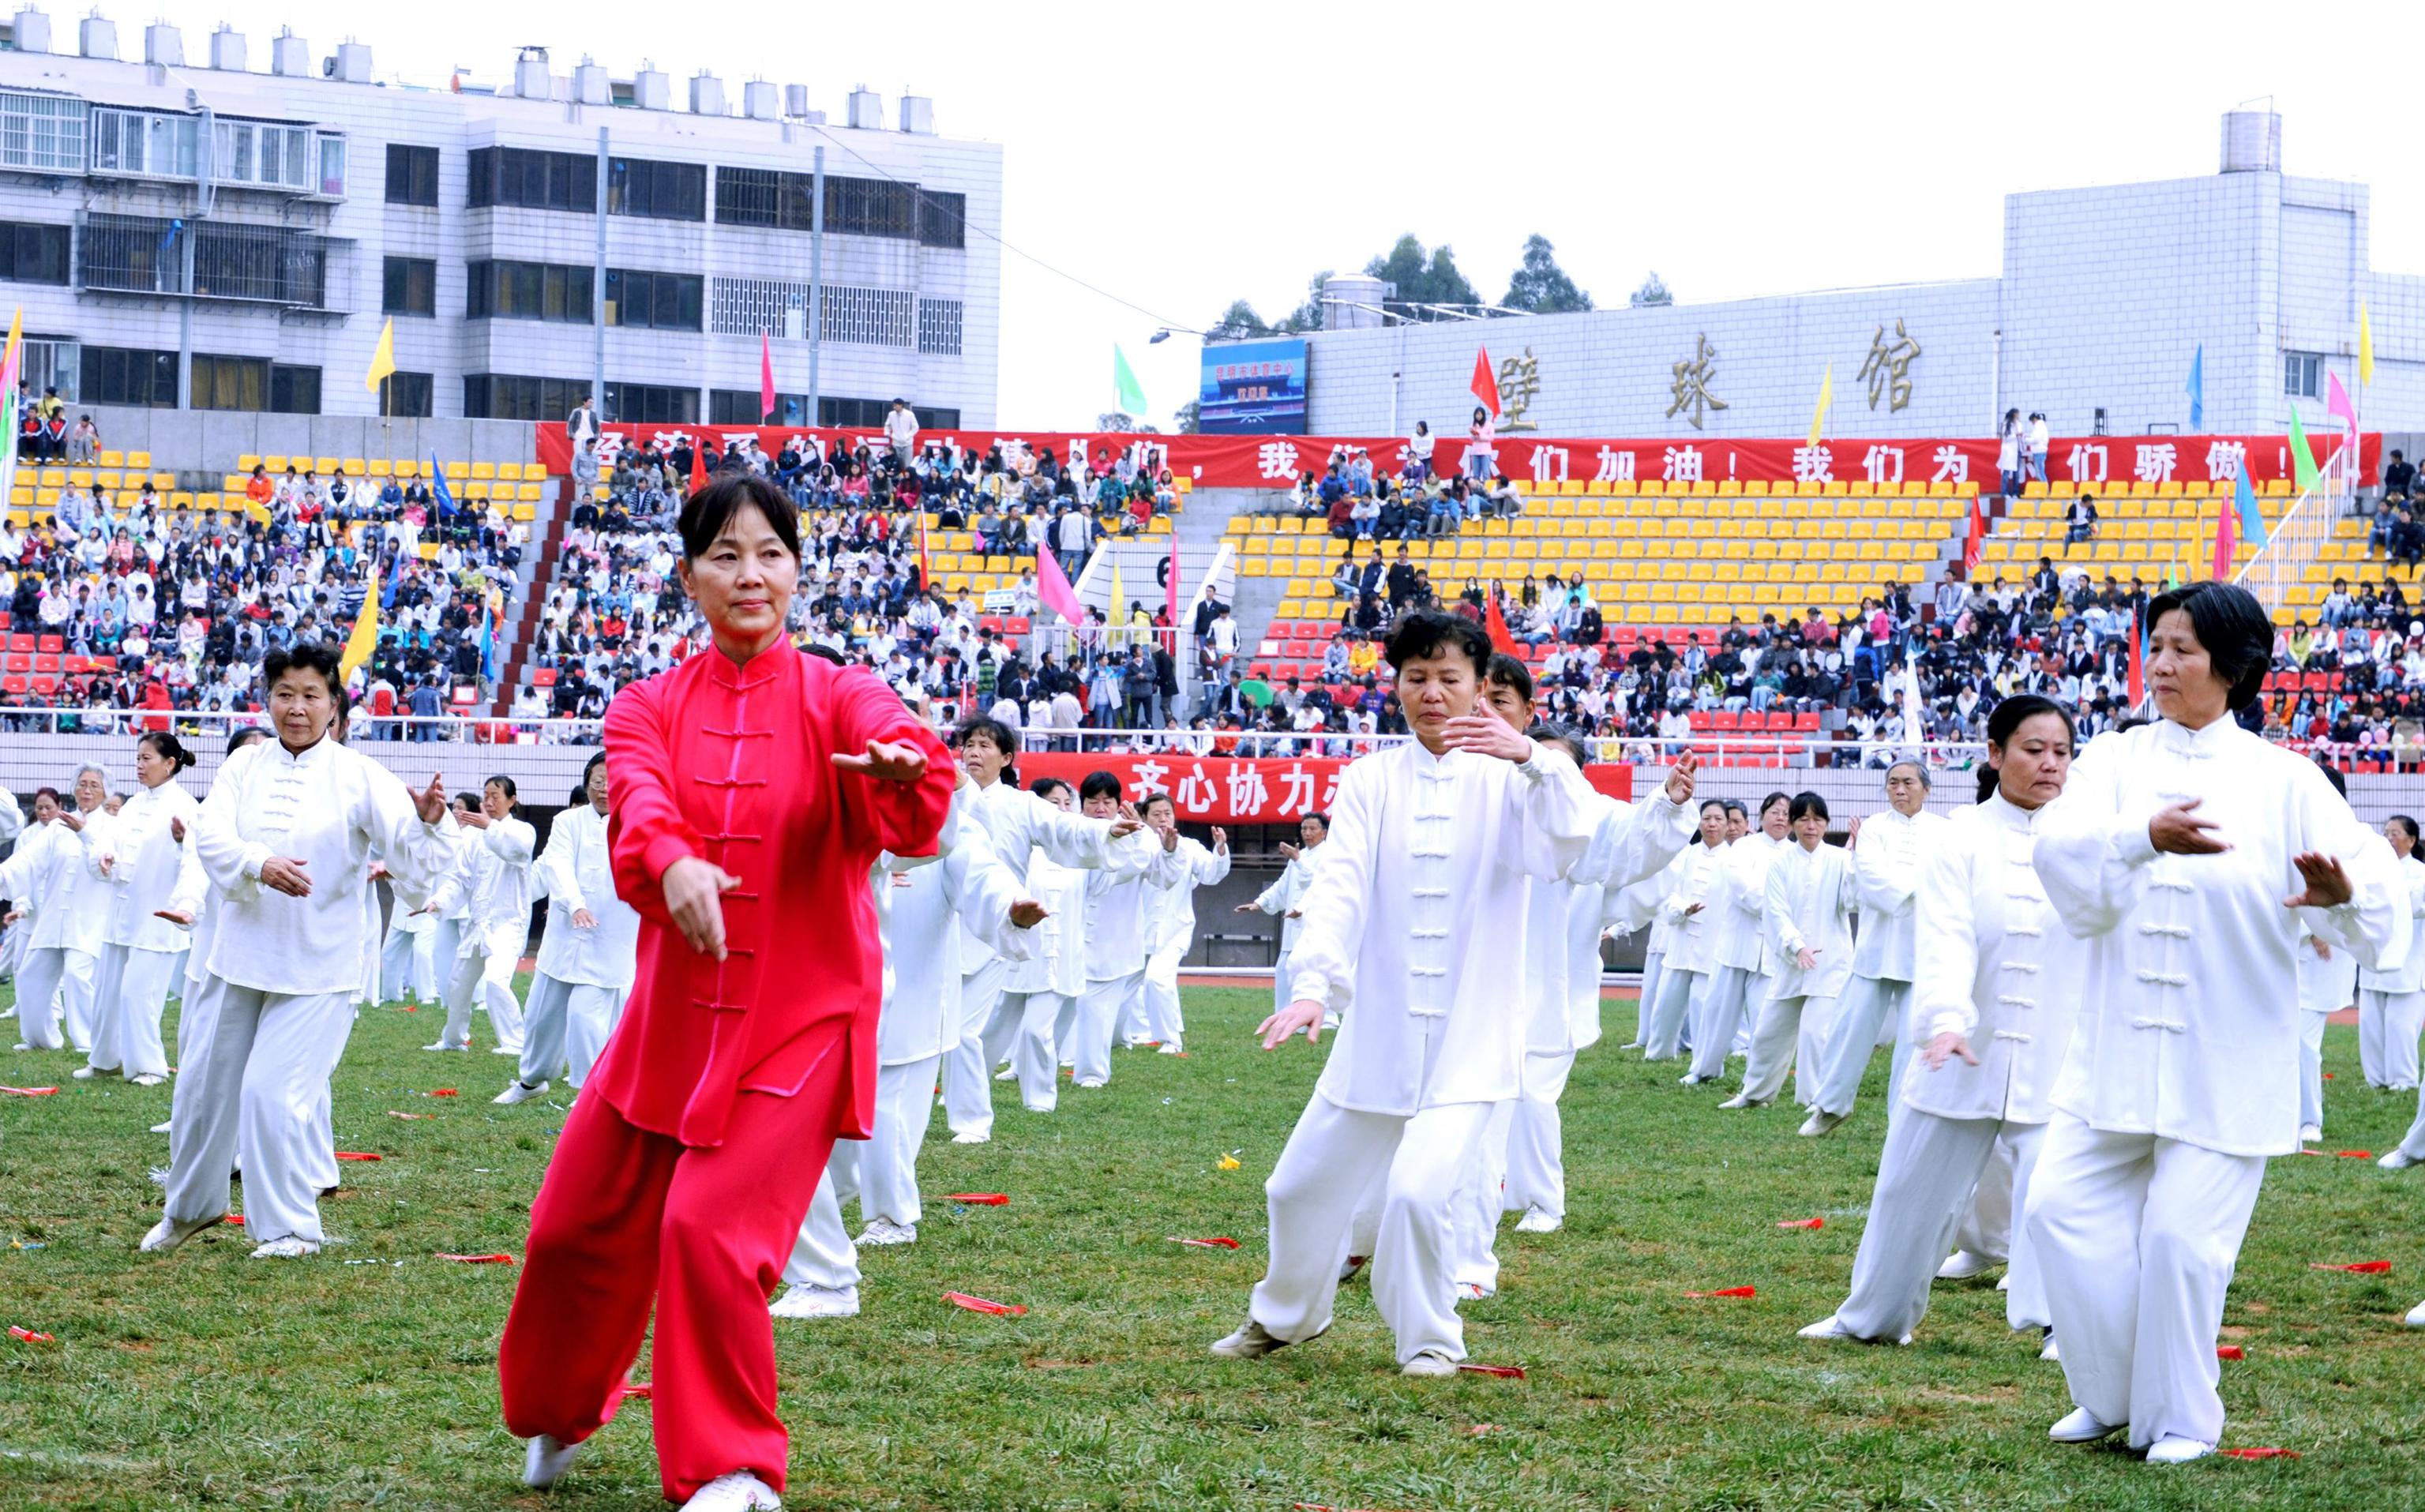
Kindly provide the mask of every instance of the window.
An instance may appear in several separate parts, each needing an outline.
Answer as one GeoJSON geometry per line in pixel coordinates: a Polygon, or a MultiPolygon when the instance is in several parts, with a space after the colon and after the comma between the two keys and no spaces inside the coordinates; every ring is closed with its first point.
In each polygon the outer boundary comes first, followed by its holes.
{"type": "MultiPolygon", "coordinates": [[[[964,246],[965,195],[926,190],[888,180],[828,175],[826,180],[824,230],[831,233],[914,239],[932,247],[957,248],[964,246]]],[[[802,231],[812,230],[813,175],[727,167],[716,170],[715,218],[719,223],[802,231]]]]}
{"type": "Polygon", "coordinates": [[[760,414],[761,392],[755,389],[745,391],[715,390],[710,393],[710,423],[721,426],[755,426],[763,424],[787,426],[807,426],[808,406],[805,394],[778,394],[775,411],[767,418],[760,414]]]}
{"type": "Polygon", "coordinates": [[[378,390],[379,412],[383,417],[431,417],[434,412],[434,381],[432,374],[397,371],[382,379],[378,390]]]}
{"type": "MultiPolygon", "coordinates": [[[[81,394],[78,402],[96,405],[114,405],[174,409],[177,404],[177,353],[168,351],[87,346],[81,352],[81,394]]],[[[203,359],[196,358],[198,371],[203,359]]]]}
{"type": "Polygon", "coordinates": [[[963,194],[921,189],[918,212],[919,241],[924,246],[956,249],[964,248],[965,198],[963,194]]]}
{"type": "Polygon", "coordinates": [[[264,411],[268,408],[270,364],[265,359],[217,356],[196,354],[192,367],[192,408],[201,410],[264,411]]]}
{"type": "Polygon", "coordinates": [[[308,127],[220,119],[214,123],[213,176],[220,184],[313,193],[320,192],[319,159],[313,145],[314,131],[308,127]]]}
{"type": "Polygon", "coordinates": [[[435,261],[391,256],[384,259],[384,282],[383,312],[388,314],[426,316],[435,316],[435,261]]]}
{"type": "Polygon", "coordinates": [[[827,232],[908,239],[914,236],[916,221],[916,192],[911,186],[891,181],[827,176],[826,183],[825,228],[827,232]]]}
{"type": "Polygon", "coordinates": [[[316,414],[320,413],[321,369],[315,366],[292,366],[274,363],[270,370],[270,409],[274,413],[316,414]]]}
{"type": "Polygon", "coordinates": [[[0,281],[65,285],[68,281],[70,238],[68,226],[0,222],[0,281]]]}
{"type": "Polygon", "coordinates": [[[55,387],[63,400],[72,404],[81,401],[79,375],[80,344],[72,338],[50,337],[29,334],[24,339],[22,375],[33,393],[40,394],[55,387]]]}
{"type": "Polygon", "coordinates": [[[483,148],[471,152],[468,203],[471,208],[506,206],[595,214],[598,171],[595,156],[509,148],[483,148]]]}
{"type": "Polygon", "coordinates": [[[699,394],[696,389],[665,386],[609,382],[605,389],[603,413],[607,421],[638,424],[697,424],[699,417],[699,394]]]}
{"type": "Polygon", "coordinates": [[[562,421],[589,390],[586,381],[504,375],[467,375],[464,380],[466,418],[562,421]]]}
{"type": "Polygon", "coordinates": [[[618,157],[609,161],[609,214],[686,220],[704,220],[706,166],[618,157]]]}
{"type": "Polygon", "coordinates": [[[2320,392],[2321,359],[2316,354],[2285,352],[2284,391],[2287,396],[2314,398],[2320,392]]]}
{"type": "Polygon", "coordinates": [[[618,326],[696,331],[701,330],[702,276],[612,269],[606,273],[606,324],[618,326]]]}
{"type": "Polygon", "coordinates": [[[918,349],[922,354],[957,356],[962,354],[963,309],[962,301],[927,299],[918,300],[918,349]]]}
{"type": "MultiPolygon", "coordinates": [[[[791,341],[807,339],[810,285],[806,282],[717,277],[712,281],[710,316],[711,330],[717,334],[779,336],[791,341]]],[[[726,175],[719,171],[719,185],[726,175]]]]}
{"type": "Polygon", "coordinates": [[[319,137],[320,195],[329,198],[343,198],[345,191],[346,151],[346,139],[341,136],[324,134],[319,137]]]}
{"type": "Polygon", "coordinates": [[[388,203],[435,207],[438,203],[439,149],[391,142],[387,149],[385,198],[388,203]]]}
{"type": "Polygon", "coordinates": [[[91,166],[94,171],[191,179],[199,173],[200,123],[197,118],[162,113],[105,108],[92,110],[89,120],[92,136],[91,166]]]}
{"type": "Polygon", "coordinates": [[[821,339],[839,342],[907,347],[912,346],[916,320],[915,297],[906,292],[827,283],[822,288],[821,339]]]}
{"type": "Polygon", "coordinates": [[[83,173],[87,160],[88,105],[83,99],[16,91],[0,91],[0,167],[53,173],[83,173]]]}
{"type": "Polygon", "coordinates": [[[506,318],[588,324],[593,318],[593,269],[584,266],[499,261],[470,263],[467,305],[467,318],[506,318]]]}
{"type": "MultiPolygon", "coordinates": [[[[870,399],[826,397],[821,399],[819,424],[823,426],[872,429],[880,428],[890,409],[890,399],[870,399]]],[[[922,428],[955,430],[959,427],[959,412],[956,408],[946,409],[914,406],[912,410],[922,428]]]]}

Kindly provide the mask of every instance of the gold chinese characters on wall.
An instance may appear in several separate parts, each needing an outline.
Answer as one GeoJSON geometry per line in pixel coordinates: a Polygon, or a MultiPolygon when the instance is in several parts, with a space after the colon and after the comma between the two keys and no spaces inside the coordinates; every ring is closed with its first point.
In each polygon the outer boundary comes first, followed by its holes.
{"type": "Polygon", "coordinates": [[[1531,402],[1537,397],[1540,388],[1537,359],[1529,344],[1520,356],[1508,356],[1502,360],[1497,380],[1502,408],[1499,428],[1505,431],[1530,431],[1538,429],[1538,423],[1525,417],[1531,402]]]}
{"type": "Polygon", "coordinates": [[[1696,430],[1704,427],[1705,411],[1725,410],[1729,407],[1710,391],[1714,378],[1716,351],[1709,342],[1705,333],[1697,334],[1694,355],[1672,364],[1671,404],[1665,413],[1669,419],[1689,409],[1688,422],[1696,430]]]}
{"type": "Polygon", "coordinates": [[[1878,326],[1871,347],[1856,377],[1868,380],[1870,408],[1875,411],[1883,396],[1887,399],[1889,412],[1902,411],[1910,403],[1914,390],[1910,371],[1913,362],[1922,355],[1922,347],[1908,334],[1903,318],[1899,317],[1894,321],[1895,342],[1887,343],[1884,324],[1878,326]]]}

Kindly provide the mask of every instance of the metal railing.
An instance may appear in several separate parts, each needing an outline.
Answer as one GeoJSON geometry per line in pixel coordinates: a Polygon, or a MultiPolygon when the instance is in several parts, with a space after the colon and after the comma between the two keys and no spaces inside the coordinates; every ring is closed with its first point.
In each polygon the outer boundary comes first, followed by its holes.
{"type": "Polygon", "coordinates": [[[2279,522],[2271,526],[2264,545],[2234,573],[2233,582],[2254,593],[2271,615],[2287,606],[2292,588],[2305,584],[2306,569],[2320,559],[2324,546],[2334,539],[2339,521],[2347,514],[2358,482],[2353,447],[2343,444],[2327,458],[2315,484],[2301,491],[2279,522]]]}

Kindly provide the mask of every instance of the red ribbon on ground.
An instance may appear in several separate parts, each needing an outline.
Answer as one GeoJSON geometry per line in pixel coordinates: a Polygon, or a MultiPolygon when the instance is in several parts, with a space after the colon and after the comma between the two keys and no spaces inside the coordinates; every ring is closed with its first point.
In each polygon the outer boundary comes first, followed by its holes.
{"type": "Polygon", "coordinates": [[[1024,1315],[1028,1311],[1023,1305],[1004,1304],[957,1292],[947,1292],[942,1295],[944,1300],[964,1310],[996,1315],[1024,1315]]]}
{"type": "Polygon", "coordinates": [[[1007,1195],[996,1193],[962,1193],[946,1195],[943,1200],[973,1205],[997,1206],[1007,1205],[1007,1195]]]}
{"type": "Polygon", "coordinates": [[[240,1214],[229,1214],[224,1215],[220,1221],[224,1225],[244,1226],[245,1220],[240,1214]]]}
{"type": "Polygon", "coordinates": [[[2335,1152],[2340,1158],[2370,1159],[2374,1158],[2372,1151],[2362,1150],[2345,1150],[2335,1152]]]}
{"type": "Polygon", "coordinates": [[[425,1120],[434,1118],[434,1115],[411,1113],[407,1113],[389,1109],[387,1116],[393,1118],[408,1120],[425,1120]]]}
{"type": "Polygon", "coordinates": [[[2216,1354],[2219,1359],[2231,1360],[2241,1360],[2245,1359],[2244,1349],[2240,1346],[2226,1344],[2217,1346],[2216,1354]]]}
{"type": "Polygon", "coordinates": [[[1818,1230],[1823,1228],[1823,1217],[1815,1216],[1805,1219],[1782,1220],[1776,1224],[1776,1228],[1790,1230],[1818,1230]]]}
{"type": "Polygon", "coordinates": [[[2393,1263],[2387,1259],[2351,1263],[2310,1263],[2310,1269],[2342,1272],[2356,1274],[2379,1274],[2390,1272],[2393,1263]]]}
{"type": "Polygon", "coordinates": [[[648,1382],[632,1383],[627,1382],[619,1390],[619,1396],[623,1398],[634,1398],[652,1400],[652,1384],[648,1382]]]}
{"type": "Polygon", "coordinates": [[[1756,1288],[1752,1286],[1742,1286],[1710,1291],[1689,1291],[1684,1294],[1688,1298],[1748,1298],[1756,1295],[1756,1288]]]}
{"type": "Polygon", "coordinates": [[[0,1086],[0,1093],[26,1097],[40,1097],[56,1095],[59,1089],[56,1086],[42,1087],[23,1087],[0,1086]]]}
{"type": "Polygon", "coordinates": [[[1522,1367],[1481,1364],[1469,1362],[1459,1362],[1456,1368],[1461,1373],[1481,1375],[1502,1378],[1524,1379],[1526,1375],[1522,1367]]]}
{"type": "Polygon", "coordinates": [[[377,1153],[356,1151],[334,1151],[334,1158],[339,1161],[353,1162],[379,1162],[383,1157],[377,1153]]]}
{"type": "Polygon", "coordinates": [[[21,1327],[11,1325],[8,1329],[9,1336],[24,1342],[34,1343],[56,1342],[52,1334],[33,1331],[21,1327]]]}
{"type": "Polygon", "coordinates": [[[1175,1236],[1166,1236],[1169,1242],[1189,1247],[1217,1248],[1234,1250],[1240,1248],[1240,1243],[1232,1238],[1222,1236],[1204,1238],[1189,1238],[1175,1236]]]}
{"type": "Polygon", "coordinates": [[[1479,1437],[1501,1431],[1498,1425],[1490,1424],[1475,1424],[1468,1426],[1464,1431],[1469,1435],[1479,1437]]]}
{"type": "Polygon", "coordinates": [[[2300,1452],[2285,1448],[2273,1447],[2222,1448],[2215,1452],[2220,1456],[2245,1459],[2295,1458],[2301,1457],[2300,1452]]]}
{"type": "Polygon", "coordinates": [[[445,1261],[469,1263],[514,1263],[514,1257],[504,1252],[475,1255],[441,1252],[434,1257],[445,1261]]]}
{"type": "Polygon", "coordinates": [[[458,1089],[451,1087],[433,1089],[422,1095],[436,1098],[454,1098],[458,1096],[458,1089]]]}

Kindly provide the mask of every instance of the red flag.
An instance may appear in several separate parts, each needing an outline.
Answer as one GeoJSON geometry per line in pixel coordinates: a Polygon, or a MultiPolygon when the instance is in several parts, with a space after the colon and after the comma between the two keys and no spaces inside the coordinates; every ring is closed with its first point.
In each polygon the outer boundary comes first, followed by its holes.
{"type": "Polygon", "coordinates": [[[2209,576],[2217,582],[2230,582],[2236,553],[2237,507],[2232,498],[2219,498],[2214,553],[2209,576]]]}
{"type": "Polygon", "coordinates": [[[1495,417],[1501,410],[1501,400],[1493,370],[1486,347],[1478,349],[1476,363],[1469,390],[1479,402],[1495,417]]]}
{"type": "Polygon", "coordinates": [[[1486,613],[1486,628],[1490,637],[1494,650],[1513,655],[1518,653],[1518,647],[1504,619],[1498,594],[1494,591],[1488,598],[1486,613]]]}
{"type": "Polygon", "coordinates": [[[1168,1242],[1187,1247],[1235,1249],[1240,1247],[1239,1242],[1233,1238],[1223,1236],[1204,1238],[1190,1238],[1168,1235],[1168,1242]]]}
{"type": "Polygon", "coordinates": [[[334,1159],[343,1162],[379,1162],[382,1158],[378,1153],[352,1151],[334,1151],[334,1159]]]}
{"type": "Polygon", "coordinates": [[[2245,1359],[2245,1354],[2242,1346],[2228,1344],[2217,1346],[2216,1354],[2219,1359],[2238,1361],[2245,1359]]]}
{"type": "Polygon", "coordinates": [[[2143,701],[2144,697],[2144,640],[2138,616],[2134,611],[2128,658],[2128,695],[2129,707],[2135,711],[2143,701]]]}
{"type": "Polygon", "coordinates": [[[2218,1456],[2247,1459],[2284,1458],[2301,1458],[2301,1452],[2280,1447],[2245,1447],[2216,1450],[2218,1456]]]}
{"type": "Polygon", "coordinates": [[[771,418],[777,407],[777,394],[771,356],[771,341],[768,333],[762,331],[762,370],[761,380],[762,420],[771,418]]]}
{"type": "Polygon", "coordinates": [[[919,587],[922,591],[930,591],[934,587],[928,556],[927,517],[922,506],[918,518],[919,587]]]}
{"type": "Polygon", "coordinates": [[[695,492],[705,488],[709,483],[712,470],[707,460],[709,446],[715,444],[712,438],[703,434],[694,439],[694,450],[690,482],[691,490],[695,492]]]}
{"type": "Polygon", "coordinates": [[[1167,616],[1170,627],[1169,650],[1175,660],[1180,645],[1180,590],[1181,573],[1179,537],[1174,525],[1170,539],[1166,595],[1167,616]]]}
{"type": "Polygon", "coordinates": [[[434,1257],[443,1261],[476,1264],[496,1263],[510,1264],[514,1263],[512,1255],[505,1253],[472,1254],[441,1252],[434,1257]]]}
{"type": "Polygon", "coordinates": [[[1970,512],[1963,559],[1965,580],[1968,580],[1976,571],[1982,558],[1986,527],[1983,499],[1974,496],[1970,512]]]}

